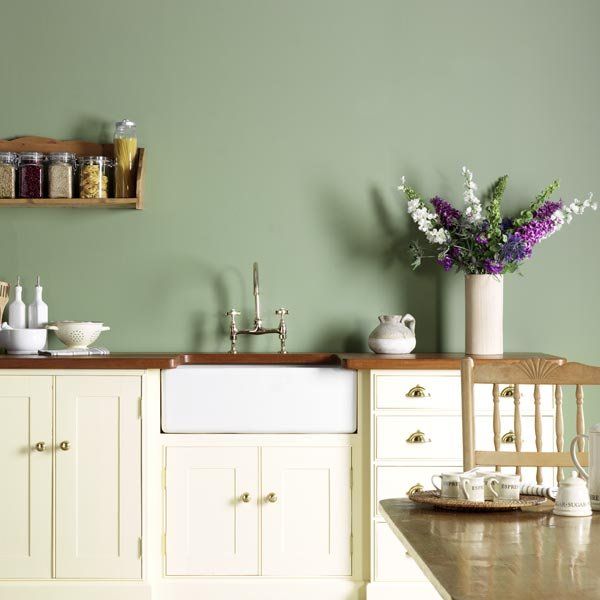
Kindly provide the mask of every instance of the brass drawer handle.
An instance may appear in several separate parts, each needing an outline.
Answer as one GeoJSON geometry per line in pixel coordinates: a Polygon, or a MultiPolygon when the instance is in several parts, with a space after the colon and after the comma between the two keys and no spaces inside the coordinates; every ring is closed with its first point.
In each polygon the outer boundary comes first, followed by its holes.
{"type": "Polygon", "coordinates": [[[273,492],[272,492],[268,494],[266,498],[269,503],[276,503],[278,499],[277,494],[273,492]]]}
{"type": "Polygon", "coordinates": [[[411,496],[413,494],[418,492],[422,492],[424,490],[424,486],[422,484],[418,483],[410,487],[408,491],[406,493],[407,496],[411,496]]]}
{"type": "Polygon", "coordinates": [[[423,386],[418,384],[412,388],[406,393],[406,397],[411,398],[422,398],[427,397],[430,395],[423,386]]]}
{"type": "Polygon", "coordinates": [[[62,451],[66,451],[70,450],[71,446],[70,442],[68,441],[64,441],[60,443],[60,446],[59,446],[62,451]]]}
{"type": "Polygon", "coordinates": [[[507,398],[505,397],[510,397],[510,398],[514,397],[514,392],[515,390],[514,385],[510,385],[503,388],[500,393],[500,397],[507,398]]]}
{"type": "Polygon", "coordinates": [[[431,440],[427,438],[423,432],[419,430],[409,435],[406,441],[407,443],[414,444],[419,444],[431,442],[431,440]]]}
{"type": "Polygon", "coordinates": [[[251,497],[250,493],[246,492],[243,492],[240,497],[241,501],[245,503],[249,503],[251,501],[251,497]]]}
{"type": "Polygon", "coordinates": [[[516,437],[515,433],[511,430],[504,434],[501,439],[501,442],[505,444],[514,444],[516,441],[516,437]]]}
{"type": "Polygon", "coordinates": [[[46,447],[46,443],[42,441],[35,444],[35,446],[34,446],[36,451],[41,452],[45,451],[46,447]]]}

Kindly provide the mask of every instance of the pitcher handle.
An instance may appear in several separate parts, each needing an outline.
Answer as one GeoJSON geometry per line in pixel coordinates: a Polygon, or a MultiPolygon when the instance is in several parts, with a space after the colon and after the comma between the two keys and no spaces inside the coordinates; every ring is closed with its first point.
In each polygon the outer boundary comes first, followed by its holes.
{"type": "Polygon", "coordinates": [[[577,441],[581,438],[587,438],[589,442],[589,436],[586,434],[579,434],[574,437],[571,442],[570,448],[570,452],[572,460],[576,468],[579,473],[586,481],[589,480],[589,476],[580,464],[577,458],[575,450],[575,445],[577,441]]]}
{"type": "Polygon", "coordinates": [[[408,328],[414,335],[415,331],[416,321],[414,317],[413,316],[409,314],[405,314],[402,319],[401,323],[408,327],[408,328]]]}

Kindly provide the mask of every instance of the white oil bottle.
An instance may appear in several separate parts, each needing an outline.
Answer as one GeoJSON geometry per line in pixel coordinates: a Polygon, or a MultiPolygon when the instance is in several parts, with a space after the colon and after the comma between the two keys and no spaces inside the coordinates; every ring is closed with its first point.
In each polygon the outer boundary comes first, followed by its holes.
{"type": "Polygon", "coordinates": [[[28,305],[28,318],[29,328],[36,329],[44,328],[48,323],[48,305],[43,300],[42,296],[43,288],[41,285],[40,277],[38,274],[36,282],[36,285],[34,289],[34,299],[32,303],[28,305]]]}
{"type": "Polygon", "coordinates": [[[24,329],[27,327],[26,320],[26,307],[22,299],[22,288],[19,275],[17,279],[17,283],[14,289],[14,300],[9,304],[8,311],[8,320],[9,326],[15,329],[24,329]]]}

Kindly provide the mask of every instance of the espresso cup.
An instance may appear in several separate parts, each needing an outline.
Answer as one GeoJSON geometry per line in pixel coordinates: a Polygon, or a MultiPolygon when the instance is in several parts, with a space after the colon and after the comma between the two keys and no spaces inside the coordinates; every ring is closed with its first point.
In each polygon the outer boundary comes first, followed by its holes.
{"type": "Polygon", "coordinates": [[[459,488],[460,484],[459,477],[464,474],[460,472],[448,472],[444,473],[438,474],[432,476],[431,479],[432,484],[439,493],[442,498],[456,498],[460,497],[459,488]],[[436,485],[436,479],[440,479],[440,485],[436,485]]]}
{"type": "Polygon", "coordinates": [[[486,483],[492,495],[492,501],[496,502],[503,501],[510,501],[519,500],[520,496],[520,492],[521,480],[519,475],[513,474],[508,474],[496,473],[493,477],[489,478],[486,483]]]}
{"type": "Polygon", "coordinates": [[[485,473],[481,472],[480,473],[484,478],[484,496],[486,501],[493,501],[494,495],[490,487],[490,480],[495,479],[499,473],[493,472],[489,472],[485,473]]]}
{"type": "Polygon", "coordinates": [[[478,474],[464,474],[459,477],[460,483],[460,496],[458,497],[468,500],[478,502],[485,502],[485,496],[484,488],[485,484],[485,477],[478,474]]]}

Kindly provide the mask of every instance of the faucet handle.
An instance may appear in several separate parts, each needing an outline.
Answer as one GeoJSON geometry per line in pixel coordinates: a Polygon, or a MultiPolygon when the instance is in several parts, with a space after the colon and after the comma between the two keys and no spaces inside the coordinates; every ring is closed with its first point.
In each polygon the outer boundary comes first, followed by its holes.
{"type": "Polygon", "coordinates": [[[281,316],[279,317],[283,318],[290,313],[289,312],[286,308],[280,308],[276,310],[275,309],[275,314],[281,316]]]}
{"type": "Polygon", "coordinates": [[[235,309],[234,308],[225,313],[225,316],[231,317],[234,321],[235,319],[235,317],[240,315],[241,313],[235,309]]]}

